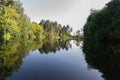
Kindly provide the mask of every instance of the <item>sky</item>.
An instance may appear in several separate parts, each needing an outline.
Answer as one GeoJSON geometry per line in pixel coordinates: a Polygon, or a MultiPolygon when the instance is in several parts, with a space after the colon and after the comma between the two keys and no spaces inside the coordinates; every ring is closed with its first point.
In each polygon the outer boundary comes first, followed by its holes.
{"type": "Polygon", "coordinates": [[[104,7],[106,3],[110,2],[110,0],[20,0],[22,3],[25,10],[25,14],[26,14],[30,17],[31,21],[33,21],[38,23],[43,19],[47,20],[48,18],[51,21],[56,21],[61,24],[63,25],[67,25],[67,24],[71,26],[72,27],[74,32],[77,30],[79,30],[83,28],[84,24],[85,24],[87,19],[90,14],[90,10],[93,9],[100,9],[104,7]]]}

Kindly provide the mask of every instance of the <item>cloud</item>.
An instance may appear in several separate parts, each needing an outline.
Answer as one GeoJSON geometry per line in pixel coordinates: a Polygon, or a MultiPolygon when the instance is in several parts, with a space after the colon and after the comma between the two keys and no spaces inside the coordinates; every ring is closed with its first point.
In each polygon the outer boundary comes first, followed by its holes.
{"type": "Polygon", "coordinates": [[[25,3],[28,4],[27,8],[26,6],[27,10],[33,10],[33,13],[39,13],[48,15],[53,14],[61,13],[71,8],[69,7],[72,7],[72,4],[73,6],[76,0],[37,0],[39,1],[35,0],[33,3],[33,1],[29,2],[31,1],[28,2],[31,4],[25,3]]]}
{"type": "Polygon", "coordinates": [[[86,21],[86,20],[90,13],[90,9],[92,8],[99,9],[105,6],[105,4],[109,2],[111,0],[21,0],[23,3],[24,8],[25,6],[25,11],[28,15],[29,16],[30,16],[32,21],[40,22],[41,19],[50,19],[52,21],[56,21],[62,24],[68,24],[73,27],[73,30],[76,31],[78,29],[82,28],[86,21]]]}

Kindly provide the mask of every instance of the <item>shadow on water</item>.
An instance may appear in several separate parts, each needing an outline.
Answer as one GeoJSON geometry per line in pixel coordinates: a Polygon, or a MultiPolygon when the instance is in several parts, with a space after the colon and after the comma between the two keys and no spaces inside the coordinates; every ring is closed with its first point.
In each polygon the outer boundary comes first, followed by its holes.
{"type": "Polygon", "coordinates": [[[106,80],[120,80],[120,75],[119,77],[120,73],[120,44],[112,43],[108,43],[96,42],[88,41],[84,41],[83,47],[83,51],[85,54],[85,58],[90,67],[94,69],[97,69],[104,74],[101,76],[106,80]]]}
{"type": "Polygon", "coordinates": [[[29,51],[39,50],[41,54],[48,54],[52,52],[53,53],[62,49],[67,50],[73,46],[70,44],[70,40],[65,41],[63,40],[51,40],[53,39],[49,40],[27,40],[25,37],[25,39],[23,38],[22,40],[18,40],[2,41],[0,43],[0,80],[5,80],[6,77],[8,77],[13,74],[14,71],[18,71],[23,62],[23,58],[25,58],[28,54],[29,51]]]}

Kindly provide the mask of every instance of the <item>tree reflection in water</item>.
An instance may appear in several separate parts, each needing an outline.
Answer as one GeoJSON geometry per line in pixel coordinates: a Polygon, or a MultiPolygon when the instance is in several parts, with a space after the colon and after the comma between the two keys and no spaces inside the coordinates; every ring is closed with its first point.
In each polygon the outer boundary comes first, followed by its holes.
{"type": "Polygon", "coordinates": [[[47,54],[52,52],[53,53],[62,49],[67,50],[72,47],[71,42],[70,44],[70,40],[51,40],[53,39],[47,40],[34,40],[30,39],[32,40],[29,39],[29,40],[25,38],[22,38],[22,40],[17,40],[5,41],[1,41],[0,46],[0,80],[5,80],[5,78],[13,74],[11,73],[18,70],[19,70],[20,67],[23,61],[22,60],[23,58],[27,56],[29,51],[32,50],[32,51],[35,50],[39,50],[41,54],[47,54]]]}
{"type": "Polygon", "coordinates": [[[93,68],[97,69],[104,74],[101,76],[105,78],[105,80],[120,80],[120,75],[119,77],[120,71],[120,44],[116,43],[110,43],[96,42],[88,41],[84,41],[83,50],[84,54],[85,52],[85,57],[87,62],[91,68],[93,68]]]}

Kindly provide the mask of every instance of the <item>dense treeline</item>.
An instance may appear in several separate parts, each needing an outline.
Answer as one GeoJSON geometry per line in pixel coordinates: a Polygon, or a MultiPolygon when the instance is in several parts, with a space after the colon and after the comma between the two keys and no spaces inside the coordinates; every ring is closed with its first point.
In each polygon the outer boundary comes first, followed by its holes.
{"type": "Polygon", "coordinates": [[[4,39],[9,40],[11,38],[22,37],[33,38],[37,37],[42,36],[43,32],[43,28],[39,25],[36,23],[30,23],[30,19],[27,17],[28,16],[24,14],[24,10],[22,6],[22,5],[19,0],[1,0],[0,3],[0,37],[4,39]],[[38,35],[39,34],[41,35],[38,35]]]}
{"type": "Polygon", "coordinates": [[[120,41],[120,1],[118,0],[113,0],[107,4],[103,9],[99,10],[92,10],[90,16],[88,17],[87,22],[84,27],[84,39],[90,41],[88,40],[97,41],[120,41]]]}
{"type": "Polygon", "coordinates": [[[72,32],[72,28],[68,25],[64,26],[66,25],[62,26],[61,25],[61,24],[56,23],[58,22],[52,22],[49,20],[41,20],[41,22],[39,23],[43,28],[45,32],[46,38],[58,38],[56,39],[61,38],[70,38],[71,36],[70,32],[71,33],[72,32]]]}
{"type": "Polygon", "coordinates": [[[72,28],[68,25],[64,26],[62,26],[56,22],[52,22],[48,20],[44,21],[46,20],[40,20],[42,21],[38,24],[34,22],[31,23],[29,18],[25,13],[24,15],[24,10],[22,6],[22,5],[19,0],[0,0],[0,39],[8,40],[14,38],[19,38],[24,37],[28,39],[32,39],[39,38],[37,39],[50,38],[54,38],[58,39],[61,38],[65,39],[67,38],[71,38],[71,34],[70,33],[72,32],[72,28]]]}
{"type": "Polygon", "coordinates": [[[120,39],[120,0],[111,0],[103,9],[99,10],[92,10],[90,15],[87,20],[87,22],[84,27],[84,36],[83,51],[85,54],[85,58],[90,67],[93,68],[98,69],[101,73],[102,71],[102,76],[100,76],[106,79],[104,80],[119,80],[120,68],[120,54],[119,56],[120,50],[120,43],[119,45],[120,39]]]}

